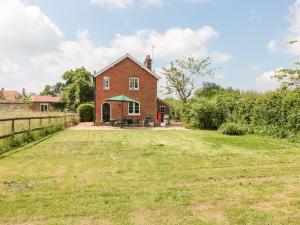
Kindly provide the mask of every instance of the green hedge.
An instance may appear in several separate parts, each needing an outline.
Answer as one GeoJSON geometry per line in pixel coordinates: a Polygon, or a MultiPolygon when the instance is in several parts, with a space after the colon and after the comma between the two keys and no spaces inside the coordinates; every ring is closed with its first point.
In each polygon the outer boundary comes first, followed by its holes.
{"type": "Polygon", "coordinates": [[[78,112],[80,116],[80,120],[83,122],[92,122],[94,118],[93,119],[94,115],[94,105],[92,104],[81,104],[80,106],[79,104],[78,112]]]}
{"type": "Polygon", "coordinates": [[[212,96],[208,96],[198,95],[189,100],[189,102],[185,105],[181,119],[187,123],[190,127],[201,129],[212,129],[217,130],[225,123],[234,123],[247,128],[245,133],[274,136],[274,137],[294,139],[298,137],[300,138],[300,88],[292,90],[282,89],[266,93],[246,92],[242,92],[223,89],[212,96]]]}

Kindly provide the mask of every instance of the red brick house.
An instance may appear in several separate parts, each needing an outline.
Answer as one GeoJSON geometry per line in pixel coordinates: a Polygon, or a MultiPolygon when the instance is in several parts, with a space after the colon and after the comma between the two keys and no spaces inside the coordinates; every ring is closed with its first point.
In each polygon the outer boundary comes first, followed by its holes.
{"type": "Polygon", "coordinates": [[[107,122],[113,119],[114,120],[121,121],[122,113],[122,104],[119,102],[108,102],[106,99],[116,96],[124,95],[138,102],[139,103],[124,103],[123,108],[123,118],[135,120],[142,122],[146,121],[146,119],[155,122],[157,121],[158,106],[157,89],[157,84],[159,77],[152,70],[152,61],[149,55],[146,56],[144,64],[142,64],[128,53],[114,62],[95,74],[94,80],[95,88],[95,124],[99,124],[107,122]]]}

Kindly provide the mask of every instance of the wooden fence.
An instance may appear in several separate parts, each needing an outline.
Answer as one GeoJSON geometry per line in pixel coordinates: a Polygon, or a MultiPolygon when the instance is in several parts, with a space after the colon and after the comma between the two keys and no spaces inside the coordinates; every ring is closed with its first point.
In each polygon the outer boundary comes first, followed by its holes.
{"type": "Polygon", "coordinates": [[[0,126],[1,128],[1,123],[10,123],[10,128],[4,128],[0,134],[0,139],[2,139],[10,137],[14,137],[15,135],[32,132],[35,131],[53,127],[59,125],[63,127],[68,127],[74,125],[78,118],[78,114],[67,114],[69,115],[55,116],[48,116],[44,117],[42,116],[30,117],[26,117],[6,118],[0,119],[0,126]],[[16,129],[16,123],[19,122],[19,121],[23,122],[21,127],[26,127],[26,129],[22,129],[20,130],[16,129]],[[32,122],[34,121],[38,121],[38,125],[33,126],[32,122]],[[4,132],[5,134],[1,133],[4,132]]]}

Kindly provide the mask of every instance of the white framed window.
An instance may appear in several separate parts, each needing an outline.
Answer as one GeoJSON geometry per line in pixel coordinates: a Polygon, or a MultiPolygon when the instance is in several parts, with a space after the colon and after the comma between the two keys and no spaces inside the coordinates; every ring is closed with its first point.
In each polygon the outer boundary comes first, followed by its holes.
{"type": "Polygon", "coordinates": [[[47,104],[43,103],[45,104],[40,104],[40,111],[45,112],[43,111],[48,111],[48,104],[47,104]]]}
{"type": "Polygon", "coordinates": [[[160,106],[160,113],[165,113],[165,106],[160,106]]]}
{"type": "Polygon", "coordinates": [[[129,102],[128,105],[128,115],[140,115],[140,103],[134,102],[129,102]]]}
{"type": "Polygon", "coordinates": [[[139,78],[135,77],[130,77],[129,80],[129,90],[139,90],[139,78]]]}
{"type": "Polygon", "coordinates": [[[110,89],[110,85],[109,78],[110,77],[107,76],[103,77],[103,89],[107,90],[110,89]]]}

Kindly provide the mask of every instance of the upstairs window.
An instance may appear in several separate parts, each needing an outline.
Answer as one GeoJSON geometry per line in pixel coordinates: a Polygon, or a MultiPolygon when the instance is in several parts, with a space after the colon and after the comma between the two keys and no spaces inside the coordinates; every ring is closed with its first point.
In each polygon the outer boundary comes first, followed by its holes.
{"type": "Polygon", "coordinates": [[[140,115],[140,105],[139,103],[129,102],[128,105],[128,114],[131,115],[140,115]]]}
{"type": "Polygon", "coordinates": [[[130,77],[129,80],[129,90],[139,90],[139,78],[135,77],[130,77]]]}
{"type": "Polygon", "coordinates": [[[160,113],[165,113],[165,106],[160,106],[160,113]]]}
{"type": "Polygon", "coordinates": [[[103,89],[108,90],[110,87],[109,81],[109,77],[105,76],[104,78],[103,76],[103,89]]]}

